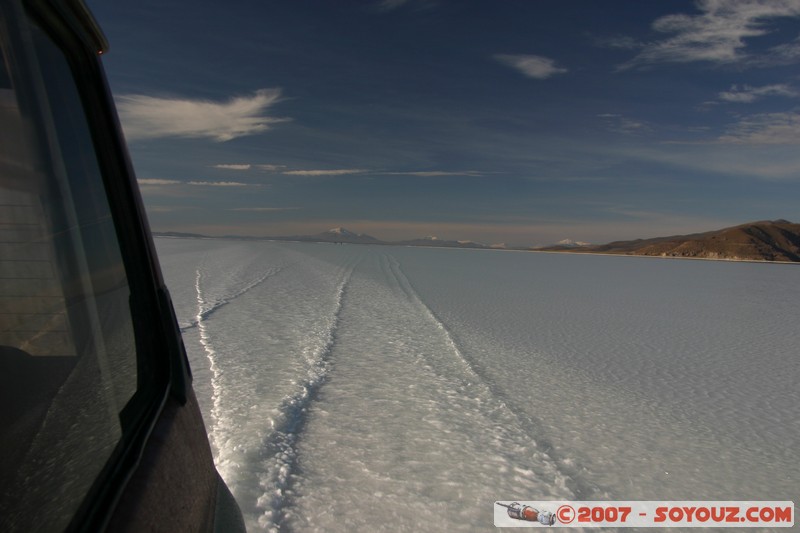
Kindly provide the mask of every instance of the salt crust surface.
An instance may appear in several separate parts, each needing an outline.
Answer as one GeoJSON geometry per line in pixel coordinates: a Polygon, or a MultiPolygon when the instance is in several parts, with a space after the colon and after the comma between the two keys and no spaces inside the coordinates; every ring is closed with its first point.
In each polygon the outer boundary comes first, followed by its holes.
{"type": "Polygon", "coordinates": [[[461,531],[492,530],[493,500],[800,500],[800,402],[797,312],[800,270],[792,265],[639,260],[635,258],[514,253],[483,251],[159,238],[155,240],[183,333],[217,466],[239,502],[250,531],[461,531]]]}

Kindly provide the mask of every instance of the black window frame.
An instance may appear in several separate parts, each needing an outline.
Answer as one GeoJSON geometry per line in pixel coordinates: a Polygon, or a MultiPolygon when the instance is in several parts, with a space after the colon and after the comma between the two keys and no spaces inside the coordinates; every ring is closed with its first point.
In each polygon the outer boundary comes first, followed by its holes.
{"type": "MultiPolygon", "coordinates": [[[[5,0],[10,12],[6,13],[8,36],[16,55],[12,60],[29,68],[38,68],[29,49],[33,44],[24,40],[20,29],[25,25],[34,24],[40,27],[61,51],[68,62],[82,104],[108,201],[131,293],[130,306],[133,319],[138,371],[137,392],[121,414],[122,437],[72,519],[66,531],[98,531],[104,528],[142,455],[153,428],[168,398],[172,397],[182,404],[186,402],[191,375],[172,306],[160,272],[143,206],[112,99],[99,57],[108,45],[81,0],[5,0]]],[[[41,115],[42,110],[36,108],[36,97],[30,97],[26,103],[32,113],[41,115]]]]}

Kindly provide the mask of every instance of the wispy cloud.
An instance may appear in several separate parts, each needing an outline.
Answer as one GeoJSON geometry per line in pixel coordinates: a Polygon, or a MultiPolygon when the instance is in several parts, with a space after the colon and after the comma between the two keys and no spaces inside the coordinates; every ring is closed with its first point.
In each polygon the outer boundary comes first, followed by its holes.
{"type": "Polygon", "coordinates": [[[150,178],[138,178],[137,181],[139,185],[144,186],[157,186],[178,185],[183,183],[177,180],[164,179],[150,178]]]}
{"type": "MultiPolygon", "coordinates": [[[[309,170],[285,170],[280,172],[285,175],[314,177],[319,176],[335,176],[361,174],[368,173],[376,175],[389,176],[435,177],[460,176],[482,176],[486,173],[473,170],[453,171],[385,171],[356,168],[350,169],[331,169],[309,170]]],[[[275,167],[279,169],[284,167],[275,167]]]]}
{"type": "Polygon", "coordinates": [[[596,115],[603,120],[605,127],[608,131],[630,135],[645,133],[653,130],[648,124],[642,121],[629,118],[620,114],[606,113],[596,115]]]}
{"type": "Polygon", "coordinates": [[[247,186],[259,187],[263,185],[257,184],[253,184],[231,181],[211,181],[199,180],[183,181],[170,179],[150,178],[140,178],[136,180],[140,186],[148,187],[169,186],[181,186],[185,185],[207,187],[249,187],[247,186]]]}
{"type": "Polygon", "coordinates": [[[188,181],[187,184],[193,186],[216,187],[239,187],[258,186],[260,185],[249,184],[240,182],[228,181],[188,181]]]}
{"type": "Polygon", "coordinates": [[[252,95],[232,98],[225,102],[174,98],[161,98],[144,95],[124,95],[117,97],[117,103],[125,133],[129,140],[168,137],[209,138],[221,142],[266,131],[274,124],[288,119],[262,116],[268,109],[280,100],[281,89],[260,89],[252,95]]]}
{"type": "Polygon", "coordinates": [[[534,55],[497,54],[493,56],[495,60],[517,70],[527,77],[543,80],[551,77],[555,75],[567,72],[568,69],[557,67],[554,60],[542,56],[534,55]]]}
{"type": "Polygon", "coordinates": [[[800,4],[795,0],[698,0],[697,7],[701,13],[696,15],[680,14],[669,15],[656,19],[651,27],[655,30],[672,36],[646,45],[638,55],[619,68],[623,69],[663,62],[684,62],[705,61],[715,63],[730,63],[742,61],[749,57],[743,52],[747,45],[745,39],[764,35],[770,31],[766,22],[774,19],[800,16],[800,4]]]}
{"type": "Polygon", "coordinates": [[[751,103],[764,97],[771,96],[798,97],[800,93],[786,84],[776,84],[758,87],[754,87],[747,85],[738,86],[734,85],[727,91],[719,93],[719,97],[722,101],[737,103],[751,103]]]}
{"type": "Polygon", "coordinates": [[[791,42],[775,46],[771,50],[774,59],[776,63],[793,63],[800,60],[800,37],[791,42]]]}
{"type": "Polygon", "coordinates": [[[459,176],[473,176],[475,177],[484,175],[484,173],[477,171],[470,170],[468,171],[421,171],[399,172],[382,172],[381,175],[395,175],[402,176],[425,177],[436,177],[459,176]]]}
{"type": "Polygon", "coordinates": [[[241,171],[250,169],[252,165],[250,164],[218,164],[213,166],[214,168],[230,170],[236,170],[241,171]]]}
{"type": "Polygon", "coordinates": [[[741,120],[729,128],[725,135],[721,136],[718,141],[722,143],[731,144],[770,145],[800,145],[800,112],[784,112],[782,113],[772,113],[754,114],[741,120]]]}
{"type": "Polygon", "coordinates": [[[154,205],[151,203],[147,203],[146,208],[147,213],[168,213],[184,211],[190,211],[200,209],[198,206],[187,206],[183,205],[179,206],[175,205],[154,205]]]}
{"type": "Polygon", "coordinates": [[[261,170],[271,172],[275,172],[280,171],[286,167],[285,165],[265,164],[260,164],[255,166],[261,170]]]}
{"type": "Polygon", "coordinates": [[[325,170],[291,170],[281,172],[285,175],[298,176],[335,176],[357,174],[367,172],[367,169],[327,169],[325,170]]]}
{"type": "Polygon", "coordinates": [[[688,172],[688,175],[710,173],[720,176],[729,177],[733,176],[750,180],[783,181],[797,181],[800,174],[800,156],[795,146],[775,143],[757,143],[745,137],[743,132],[736,132],[736,127],[731,127],[726,139],[713,142],[682,144],[657,144],[644,147],[624,146],[605,150],[619,157],[663,165],[688,172]]]}
{"type": "Polygon", "coordinates": [[[644,44],[631,37],[619,35],[618,36],[604,37],[598,37],[594,38],[594,41],[597,46],[608,48],[631,50],[642,48],[644,44]]]}
{"type": "Polygon", "coordinates": [[[232,211],[243,212],[273,212],[288,211],[299,210],[299,207],[241,207],[231,209],[232,211]]]}

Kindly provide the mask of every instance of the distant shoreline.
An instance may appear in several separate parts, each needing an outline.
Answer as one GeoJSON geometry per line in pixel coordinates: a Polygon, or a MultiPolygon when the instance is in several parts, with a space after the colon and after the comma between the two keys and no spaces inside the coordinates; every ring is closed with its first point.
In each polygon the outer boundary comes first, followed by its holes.
{"type": "Polygon", "coordinates": [[[668,259],[696,261],[707,261],[749,263],[761,264],[765,263],[774,264],[800,265],[797,261],[781,261],[762,259],[717,258],[680,256],[652,255],[625,253],[594,252],[588,251],[573,251],[565,250],[561,251],[547,250],[528,250],[536,253],[559,254],[590,255],[598,256],[621,257],[647,258],[650,259],[668,259]]]}
{"type": "Polygon", "coordinates": [[[322,240],[296,239],[277,237],[221,236],[212,236],[196,234],[187,234],[179,235],[169,232],[152,232],[153,238],[170,239],[223,240],[242,241],[256,241],[280,243],[347,245],[370,246],[391,246],[411,248],[429,248],[443,250],[464,250],[498,252],[511,252],[534,253],[565,255],[578,255],[659,259],[671,259],[696,261],[789,265],[799,265],[797,261],[785,261],[761,259],[717,258],[641,254],[585,251],[577,249],[551,250],[529,248],[509,247],[503,248],[483,246],[456,246],[428,244],[411,244],[400,242],[337,242],[322,240]]]}

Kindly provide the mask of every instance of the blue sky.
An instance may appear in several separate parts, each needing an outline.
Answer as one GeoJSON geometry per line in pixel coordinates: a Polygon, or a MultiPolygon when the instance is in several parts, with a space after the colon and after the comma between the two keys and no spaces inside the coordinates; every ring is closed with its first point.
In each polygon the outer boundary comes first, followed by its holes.
{"type": "Polygon", "coordinates": [[[800,221],[800,3],[793,1],[672,1],[458,0],[290,1],[220,0],[110,2],[88,1],[112,45],[104,60],[153,229],[217,234],[284,235],[316,233],[338,225],[389,240],[426,236],[536,246],[568,239],[595,242],[711,230],[748,221],[781,218],[800,221]]]}

